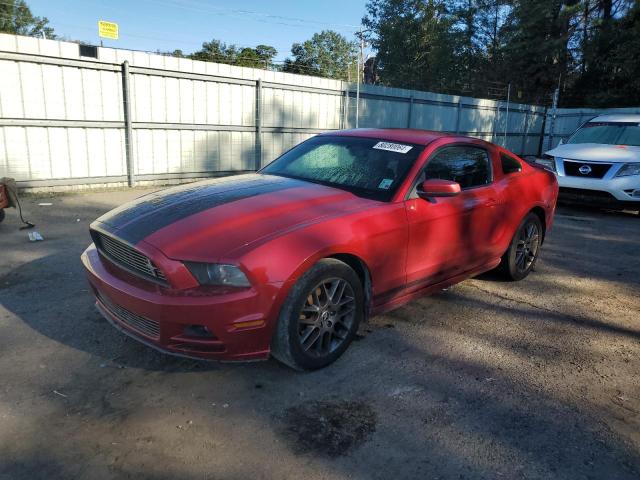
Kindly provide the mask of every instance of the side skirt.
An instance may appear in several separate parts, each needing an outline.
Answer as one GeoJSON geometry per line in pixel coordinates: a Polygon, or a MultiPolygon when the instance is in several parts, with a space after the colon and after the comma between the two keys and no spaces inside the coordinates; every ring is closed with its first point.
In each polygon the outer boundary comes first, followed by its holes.
{"type": "Polygon", "coordinates": [[[400,307],[417,298],[433,292],[447,288],[462,281],[493,269],[499,265],[501,259],[499,258],[490,262],[450,278],[434,284],[428,284],[418,290],[405,293],[410,289],[415,288],[415,286],[406,287],[400,290],[390,298],[383,303],[376,305],[372,308],[372,316],[384,313],[400,307]]]}

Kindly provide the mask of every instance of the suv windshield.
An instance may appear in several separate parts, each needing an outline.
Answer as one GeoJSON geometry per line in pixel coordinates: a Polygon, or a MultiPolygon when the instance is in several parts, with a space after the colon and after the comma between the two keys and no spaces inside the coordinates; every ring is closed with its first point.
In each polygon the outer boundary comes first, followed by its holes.
{"type": "Polygon", "coordinates": [[[317,136],[295,147],[261,170],[262,173],[305,180],[347,190],[357,195],[383,201],[389,201],[405,178],[409,170],[423,149],[422,145],[400,143],[370,138],[330,136],[317,136]]]}
{"type": "Polygon", "coordinates": [[[593,143],[615,145],[623,145],[640,146],[640,124],[636,123],[610,122],[592,122],[586,124],[574,133],[574,135],[568,140],[567,144],[593,143]]]}

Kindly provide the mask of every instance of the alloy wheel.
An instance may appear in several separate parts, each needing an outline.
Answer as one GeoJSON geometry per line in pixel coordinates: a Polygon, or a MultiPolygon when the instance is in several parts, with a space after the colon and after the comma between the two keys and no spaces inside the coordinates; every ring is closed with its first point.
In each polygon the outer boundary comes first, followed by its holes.
{"type": "Polygon", "coordinates": [[[528,270],[534,262],[538,253],[540,241],[540,233],[537,225],[533,222],[528,222],[520,231],[516,247],[516,266],[519,272],[523,272],[528,270]]]}
{"type": "Polygon", "coordinates": [[[323,357],[335,351],[346,341],[354,321],[356,313],[355,295],[352,287],[346,280],[339,278],[329,278],[321,282],[312,289],[307,296],[305,302],[300,311],[298,319],[298,338],[301,347],[307,354],[317,357],[323,357]]]}

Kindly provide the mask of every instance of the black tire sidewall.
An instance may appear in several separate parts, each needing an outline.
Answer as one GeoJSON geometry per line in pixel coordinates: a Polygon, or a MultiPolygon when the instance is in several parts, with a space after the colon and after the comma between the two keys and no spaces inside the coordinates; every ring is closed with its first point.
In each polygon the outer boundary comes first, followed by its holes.
{"type": "Polygon", "coordinates": [[[360,322],[364,316],[364,291],[359,278],[352,268],[340,261],[333,259],[324,259],[317,263],[296,282],[283,306],[280,316],[277,335],[281,337],[276,349],[281,351],[275,353],[277,358],[295,368],[305,370],[314,370],[331,364],[343,354],[355,337],[360,322]],[[311,290],[323,280],[330,278],[339,278],[348,282],[353,290],[356,304],[356,312],[353,324],[344,342],[333,352],[323,357],[314,357],[303,351],[298,338],[298,318],[300,310],[311,290]]]}

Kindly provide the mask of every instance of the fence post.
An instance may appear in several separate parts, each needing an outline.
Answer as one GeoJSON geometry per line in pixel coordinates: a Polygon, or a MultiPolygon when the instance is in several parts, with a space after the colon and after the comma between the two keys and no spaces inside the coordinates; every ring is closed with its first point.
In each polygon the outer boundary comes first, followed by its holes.
{"type": "Polygon", "coordinates": [[[349,95],[348,84],[344,84],[346,85],[344,92],[343,113],[343,118],[342,122],[343,122],[342,128],[347,130],[348,126],[348,117],[349,99],[349,95]]]}
{"type": "Polygon", "coordinates": [[[507,95],[506,111],[505,126],[503,140],[503,147],[507,149],[507,138],[509,123],[509,115],[510,99],[511,85],[509,82],[508,86],[507,95]]]}
{"type": "Polygon", "coordinates": [[[557,87],[553,94],[552,113],[553,111],[551,118],[549,134],[549,140],[548,147],[550,150],[553,146],[553,141],[555,134],[555,125],[557,113],[557,109],[559,93],[559,89],[557,87]]]}
{"type": "Polygon", "coordinates": [[[521,144],[521,148],[519,154],[522,156],[524,156],[526,152],[525,152],[527,137],[528,136],[529,122],[528,117],[529,119],[529,106],[527,106],[527,110],[525,110],[524,131],[521,144]]]}
{"type": "Polygon", "coordinates": [[[544,142],[546,130],[546,123],[548,112],[548,107],[545,106],[543,111],[542,118],[543,118],[541,128],[539,140],[538,149],[537,155],[540,156],[542,155],[544,148],[544,142]]]}
{"type": "Polygon", "coordinates": [[[496,132],[498,119],[500,112],[500,101],[498,100],[496,106],[494,110],[494,118],[492,124],[492,126],[491,143],[495,143],[496,132]]]}
{"type": "Polygon", "coordinates": [[[258,79],[256,82],[256,90],[255,125],[255,169],[256,171],[260,169],[262,165],[262,80],[258,79]]]}
{"type": "Polygon", "coordinates": [[[129,80],[130,76],[129,69],[129,63],[125,60],[122,65],[122,77],[123,99],[124,122],[125,128],[125,149],[127,172],[127,178],[128,186],[132,188],[135,184],[134,161],[132,139],[131,99],[130,92],[130,85],[129,80]]]}
{"type": "Polygon", "coordinates": [[[409,100],[408,117],[407,124],[407,128],[411,128],[412,124],[412,118],[414,102],[414,97],[410,96],[409,100]]]}

